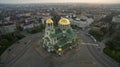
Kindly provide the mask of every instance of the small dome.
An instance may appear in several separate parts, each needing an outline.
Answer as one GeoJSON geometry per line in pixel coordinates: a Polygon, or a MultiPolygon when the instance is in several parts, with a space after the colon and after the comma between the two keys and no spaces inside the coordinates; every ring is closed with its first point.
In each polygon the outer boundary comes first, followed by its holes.
{"type": "Polygon", "coordinates": [[[62,51],[62,48],[59,48],[58,51],[62,51]]]}
{"type": "Polygon", "coordinates": [[[59,21],[59,24],[62,25],[70,25],[70,21],[69,20],[65,18],[61,18],[59,21]]]}
{"type": "Polygon", "coordinates": [[[48,24],[53,23],[53,21],[50,17],[50,19],[47,19],[46,22],[48,24]]]}

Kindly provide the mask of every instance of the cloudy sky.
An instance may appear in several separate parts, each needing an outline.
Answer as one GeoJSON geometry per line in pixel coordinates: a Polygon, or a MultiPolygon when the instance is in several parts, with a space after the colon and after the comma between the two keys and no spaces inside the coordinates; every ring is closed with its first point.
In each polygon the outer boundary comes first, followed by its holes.
{"type": "Polygon", "coordinates": [[[0,0],[0,3],[59,3],[72,2],[79,3],[77,2],[82,3],[109,3],[107,4],[112,3],[120,3],[120,0],[0,0]]]}

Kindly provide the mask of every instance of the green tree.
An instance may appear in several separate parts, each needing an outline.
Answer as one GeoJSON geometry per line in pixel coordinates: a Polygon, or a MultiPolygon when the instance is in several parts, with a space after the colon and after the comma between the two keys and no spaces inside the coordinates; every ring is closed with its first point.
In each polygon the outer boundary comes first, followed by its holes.
{"type": "Polygon", "coordinates": [[[120,30],[118,30],[111,35],[112,39],[117,40],[115,41],[120,41],[120,30]]]}
{"type": "Polygon", "coordinates": [[[0,45],[3,46],[7,46],[9,43],[10,42],[6,39],[1,39],[0,41],[0,45]]]}
{"type": "Polygon", "coordinates": [[[94,29],[92,29],[88,32],[95,37],[98,41],[101,41],[104,35],[104,33],[98,29],[92,28],[94,29]]]}
{"type": "Polygon", "coordinates": [[[15,40],[14,39],[13,33],[7,33],[5,36],[7,40],[11,41],[15,40]]]}

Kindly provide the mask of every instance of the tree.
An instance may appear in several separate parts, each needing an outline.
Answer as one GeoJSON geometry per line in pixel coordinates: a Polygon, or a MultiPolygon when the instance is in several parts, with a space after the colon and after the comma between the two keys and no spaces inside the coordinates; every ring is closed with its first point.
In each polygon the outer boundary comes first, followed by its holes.
{"type": "Polygon", "coordinates": [[[101,41],[104,35],[104,33],[98,29],[92,28],[94,29],[92,29],[88,32],[95,37],[98,41],[101,41]]]}
{"type": "Polygon", "coordinates": [[[7,33],[6,35],[6,39],[10,41],[13,41],[14,40],[13,33],[7,33]]]}
{"type": "Polygon", "coordinates": [[[114,41],[119,41],[120,43],[120,30],[118,30],[111,35],[112,39],[116,40],[114,41]]]}
{"type": "Polygon", "coordinates": [[[1,39],[0,41],[0,45],[3,46],[7,46],[9,43],[10,42],[6,39],[1,39]]]}

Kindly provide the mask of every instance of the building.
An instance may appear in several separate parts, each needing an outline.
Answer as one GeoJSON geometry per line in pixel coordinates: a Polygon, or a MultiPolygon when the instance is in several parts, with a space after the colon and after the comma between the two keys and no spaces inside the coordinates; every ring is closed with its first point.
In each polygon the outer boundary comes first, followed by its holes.
{"type": "Polygon", "coordinates": [[[61,18],[58,23],[59,24],[55,26],[53,21],[51,20],[53,19],[50,19],[46,20],[46,22],[45,27],[46,25],[45,30],[45,34],[43,38],[43,47],[47,49],[48,53],[49,52],[55,51],[57,54],[61,55],[65,52],[64,51],[70,48],[72,49],[74,47],[78,45],[78,40],[77,36],[74,32],[70,25],[70,21],[69,20],[65,18],[61,18]]]}
{"type": "Polygon", "coordinates": [[[14,24],[8,24],[0,26],[0,31],[1,35],[3,35],[7,33],[11,33],[16,31],[16,25],[14,24]]]}
{"type": "Polygon", "coordinates": [[[120,23],[120,15],[116,16],[115,15],[112,19],[112,23],[120,23]]]}
{"type": "Polygon", "coordinates": [[[78,17],[75,19],[69,18],[69,20],[70,20],[72,25],[74,25],[83,29],[86,27],[87,27],[95,21],[91,18],[89,18],[85,16],[81,16],[79,19],[78,17]]]}

